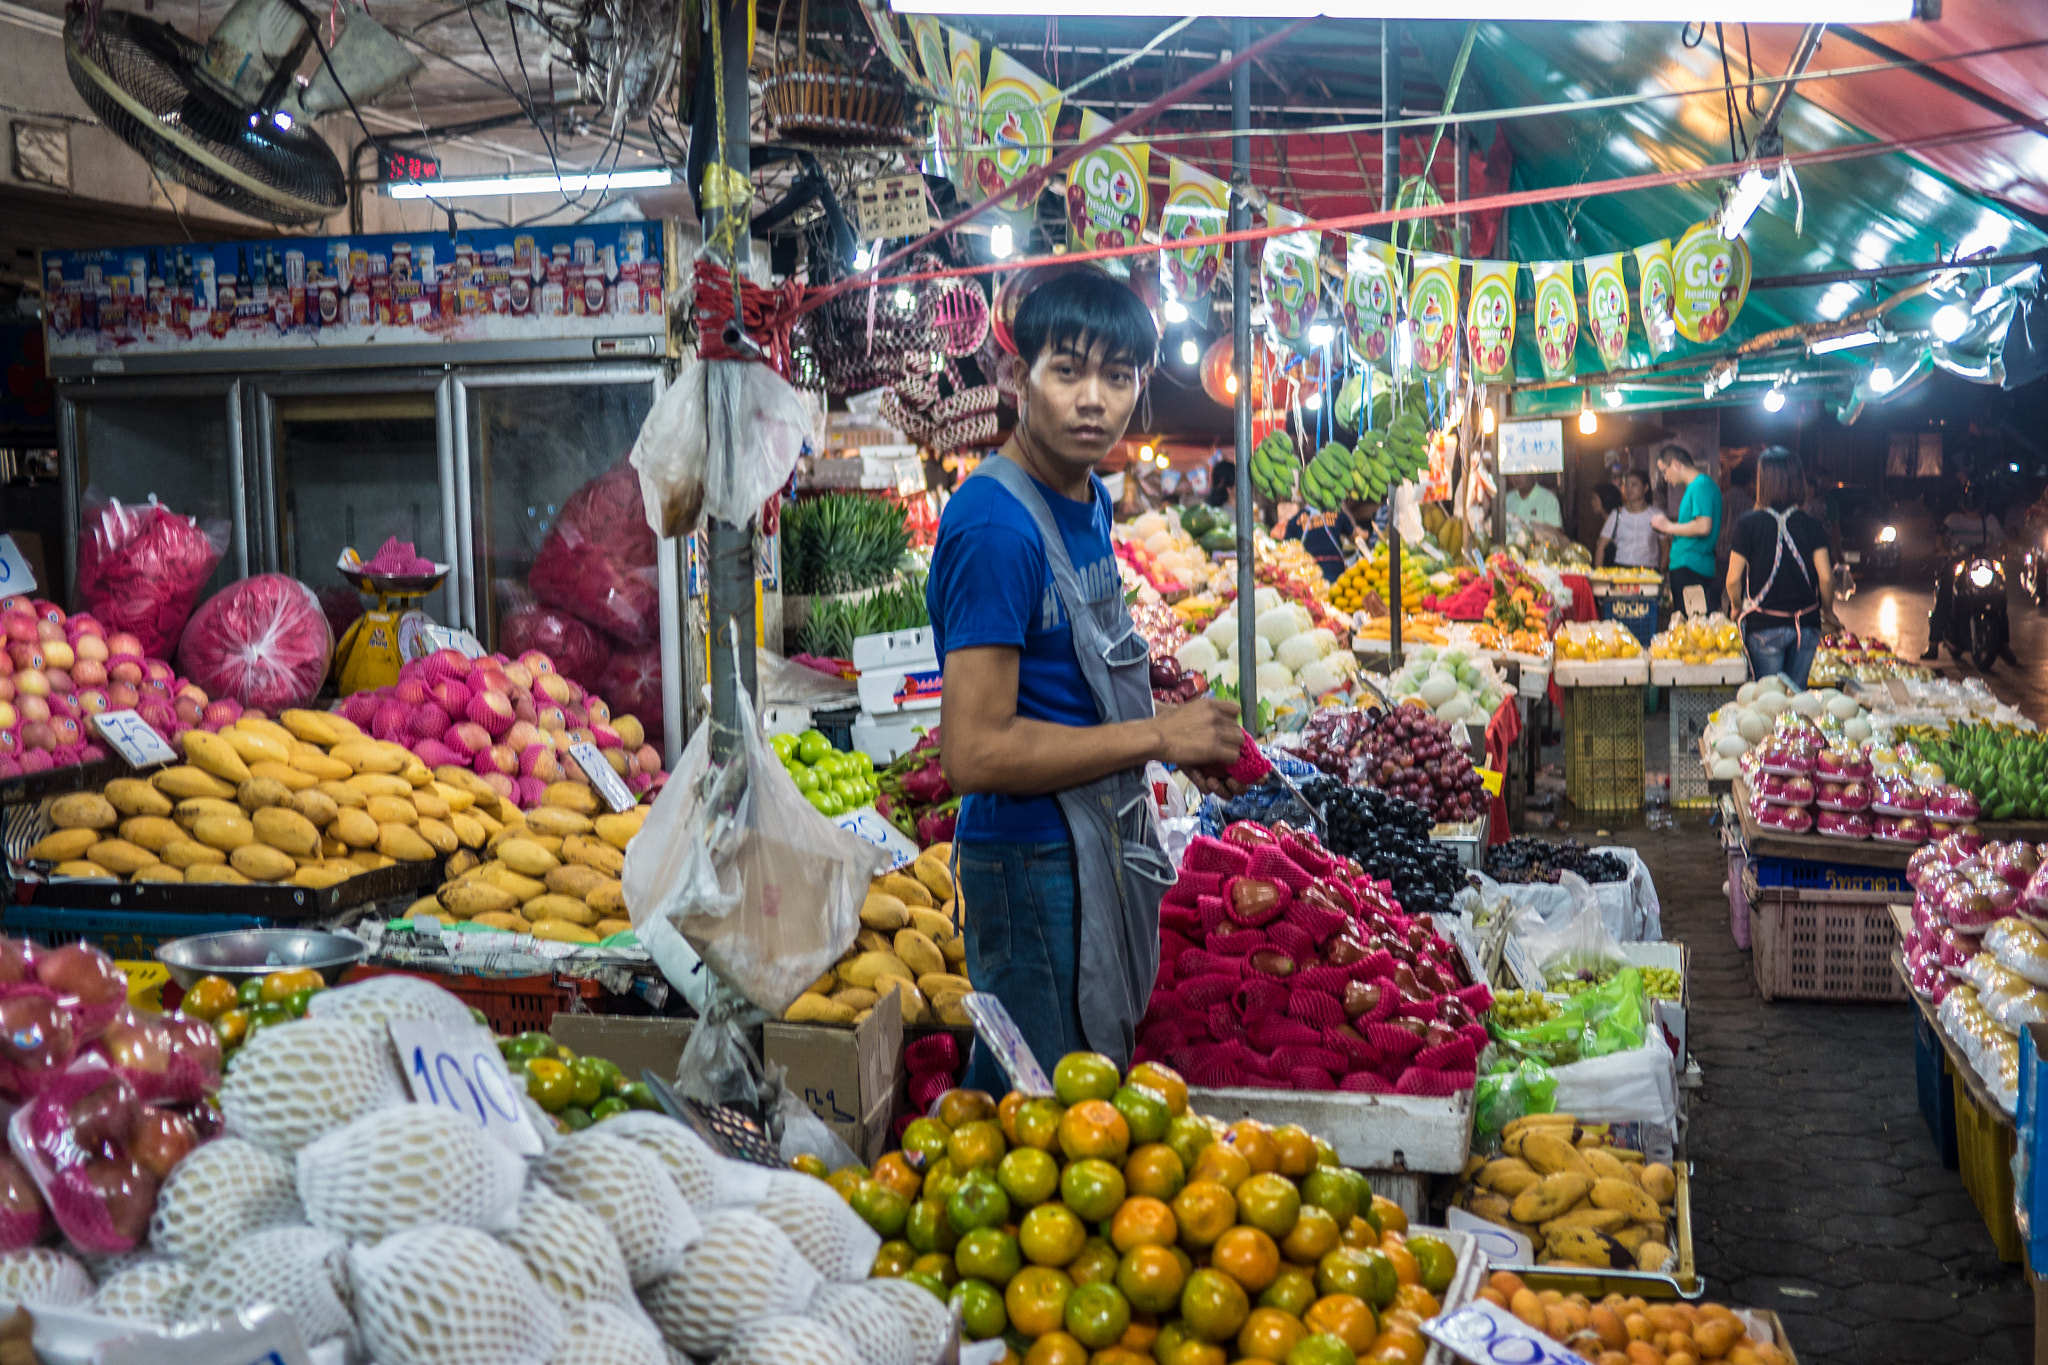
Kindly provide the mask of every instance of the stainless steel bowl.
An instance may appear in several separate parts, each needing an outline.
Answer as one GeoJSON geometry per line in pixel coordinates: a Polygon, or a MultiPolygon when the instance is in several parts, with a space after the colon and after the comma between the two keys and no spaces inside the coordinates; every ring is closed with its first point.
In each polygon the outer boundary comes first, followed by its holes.
{"type": "Polygon", "coordinates": [[[155,957],[165,964],[172,978],[187,989],[207,975],[217,975],[234,982],[287,968],[308,967],[318,971],[330,986],[364,955],[366,945],[353,937],[315,930],[277,928],[244,930],[184,937],[165,943],[156,950],[155,957]]]}

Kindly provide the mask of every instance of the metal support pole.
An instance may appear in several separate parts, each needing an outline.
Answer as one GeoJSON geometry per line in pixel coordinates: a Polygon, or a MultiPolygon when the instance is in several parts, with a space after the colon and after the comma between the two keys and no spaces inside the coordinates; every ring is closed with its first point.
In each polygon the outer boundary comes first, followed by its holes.
{"type": "MultiPolygon", "coordinates": [[[[1401,539],[1391,503],[1388,508],[1388,547],[1389,671],[1399,668],[1403,659],[1402,642],[1401,539]]],[[[1402,110],[1401,89],[1400,25],[1395,21],[1381,21],[1381,104],[1383,120],[1391,125],[1400,119],[1402,110]]],[[[1382,211],[1392,211],[1397,200],[1401,178],[1400,130],[1390,125],[1382,131],[1382,211]]],[[[1389,225],[1389,241],[1396,237],[1396,227],[1389,225]]],[[[1389,489],[1390,501],[1395,494],[1389,489]]]]}
{"type": "MultiPolygon", "coordinates": [[[[1250,279],[1250,244],[1242,240],[1232,243],[1232,294],[1233,370],[1237,385],[1234,408],[1236,467],[1236,515],[1238,600],[1238,684],[1242,723],[1248,731],[1257,734],[1257,678],[1254,531],[1257,514],[1250,473],[1252,448],[1252,349],[1250,279]]],[[[1232,191],[1229,212],[1229,228],[1234,232],[1249,229],[1250,140],[1249,136],[1252,63],[1246,62],[1232,74],[1232,191]]],[[[1251,44],[1248,19],[1233,20],[1233,47],[1240,52],[1251,44]]]]}
{"type": "MultiPolygon", "coordinates": [[[[728,751],[738,726],[737,692],[744,686],[751,697],[757,693],[754,616],[754,519],[736,524],[707,517],[705,562],[710,636],[708,667],[712,689],[713,746],[721,754],[728,751]],[[737,668],[733,638],[737,637],[737,668]]],[[[722,5],[719,54],[725,98],[723,152],[726,170],[744,180],[750,173],[748,75],[750,60],[748,5],[732,0],[713,0],[722,5]]],[[[740,444],[732,404],[718,401],[721,388],[728,395],[737,393],[736,376],[722,377],[714,371],[754,363],[746,361],[713,361],[708,375],[711,459],[733,459],[740,444]]],[[[705,240],[716,241],[722,219],[731,214],[739,219],[726,266],[738,277],[750,261],[749,203],[726,204],[726,195],[706,195],[705,240]]]]}

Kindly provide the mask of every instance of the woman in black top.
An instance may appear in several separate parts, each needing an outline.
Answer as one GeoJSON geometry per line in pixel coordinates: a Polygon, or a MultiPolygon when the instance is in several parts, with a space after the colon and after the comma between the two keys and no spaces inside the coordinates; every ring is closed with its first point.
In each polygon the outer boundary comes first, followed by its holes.
{"type": "Polygon", "coordinates": [[[1757,460],[1756,508],[1735,521],[1726,584],[1728,598],[1740,621],[1753,679],[1780,673],[1803,689],[1824,628],[1833,628],[1833,580],[1825,526],[1800,508],[1806,485],[1798,457],[1781,447],[1769,447],[1757,460]]]}

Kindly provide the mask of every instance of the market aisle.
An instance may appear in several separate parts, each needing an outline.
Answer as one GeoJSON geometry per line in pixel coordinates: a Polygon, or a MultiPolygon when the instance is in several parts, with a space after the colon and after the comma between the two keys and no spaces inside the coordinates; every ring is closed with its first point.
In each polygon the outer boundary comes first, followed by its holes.
{"type": "MultiPolygon", "coordinates": [[[[1845,628],[1856,635],[1883,639],[1899,652],[1915,659],[1925,646],[1932,592],[1919,574],[1896,585],[1879,585],[1864,590],[1837,608],[1845,628]]],[[[2009,592],[2008,607],[2013,649],[2021,667],[1999,664],[1986,678],[1992,693],[2040,722],[2048,720],[2048,616],[2015,587],[2009,592]]],[[[1979,676],[1973,665],[1955,663],[1944,650],[1939,671],[1951,678],[1979,676]]]]}
{"type": "Polygon", "coordinates": [[[2032,1300],[2019,1268],[2002,1265],[1956,1171],[1945,1170],[1917,1110],[1910,1006],[1760,1002],[1750,982],[1748,956],[1733,947],[1721,885],[1726,871],[1716,833],[1700,815],[1686,814],[1670,830],[1621,830],[1615,840],[1637,848],[1653,872],[1662,903],[1664,935],[1691,945],[1692,1043],[1707,1082],[1693,1097],[1688,1147],[1697,1172],[1691,1189],[1698,1263],[1713,1298],[1778,1311],[1803,1362],[2017,1362],[2032,1359],[2032,1300]]]}

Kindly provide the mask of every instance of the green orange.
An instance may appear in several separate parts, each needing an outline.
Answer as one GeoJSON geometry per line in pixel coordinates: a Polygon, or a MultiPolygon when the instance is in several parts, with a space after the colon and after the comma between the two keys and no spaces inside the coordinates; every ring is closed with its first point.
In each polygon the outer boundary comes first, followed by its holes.
{"type": "Polygon", "coordinates": [[[999,1228],[978,1228],[963,1235],[953,1254],[953,1261],[961,1276],[986,1280],[997,1285],[1006,1284],[1017,1275],[1023,1264],[1017,1237],[999,1228]]]}
{"type": "Polygon", "coordinates": [[[1180,1314],[1193,1333],[1209,1343],[1223,1342],[1234,1338],[1250,1313],[1250,1303],[1244,1289],[1228,1275],[1210,1268],[1202,1268],[1189,1275],[1180,1299],[1180,1314]]]}
{"type": "Polygon", "coordinates": [[[1166,1135],[1173,1115],[1167,1100],[1159,1091],[1138,1084],[1126,1084],[1117,1090],[1110,1103],[1126,1119],[1130,1142],[1141,1144],[1159,1141],[1166,1135]]]}
{"type": "Polygon", "coordinates": [[[991,1119],[971,1121],[952,1130],[949,1138],[947,1155],[956,1170],[963,1174],[972,1170],[994,1167],[1004,1154],[1007,1144],[999,1125],[991,1119]]]}
{"type": "Polygon", "coordinates": [[[1056,1096],[1061,1103],[1070,1107],[1086,1099],[1108,1100],[1118,1088],[1120,1079],[1115,1063],[1102,1053],[1078,1052],[1063,1056],[1056,1065],[1052,1077],[1056,1096]]]}
{"type": "Polygon", "coordinates": [[[1012,1276],[1004,1290],[1004,1304],[1011,1326],[1026,1337],[1040,1337],[1062,1329],[1066,1302],[1073,1290],[1073,1281],[1062,1271],[1053,1267],[1027,1266],[1012,1276]]]}
{"type": "Polygon", "coordinates": [[[1093,1223],[1110,1217],[1126,1197],[1126,1183],[1122,1172],[1109,1162],[1098,1158],[1087,1158],[1071,1162],[1062,1173],[1060,1183],[1061,1196],[1066,1205],[1085,1221],[1093,1223]]]}
{"type": "Polygon", "coordinates": [[[1168,1313],[1177,1305],[1187,1274],[1178,1258],[1168,1248],[1155,1245],[1139,1245],[1124,1254],[1118,1265],[1114,1282],[1136,1310],[1152,1313],[1168,1313]]]}
{"type": "Polygon", "coordinates": [[[905,1153],[923,1163],[919,1168],[928,1174],[930,1164],[948,1155],[950,1130],[936,1119],[921,1116],[907,1126],[900,1145],[905,1153]]]}
{"type": "Polygon", "coordinates": [[[199,980],[186,992],[179,1005],[180,1011],[191,1017],[212,1021],[235,1006],[237,1002],[236,987],[220,976],[208,976],[199,980]]]}
{"type": "Polygon", "coordinates": [[[999,1113],[994,1097],[983,1091],[957,1088],[943,1093],[937,1103],[936,1118],[948,1127],[956,1130],[970,1122],[995,1120],[999,1113]]]}
{"type": "Polygon", "coordinates": [[[1103,1237],[1090,1237],[1085,1241],[1081,1253],[1064,1269],[1077,1286],[1094,1283],[1112,1282],[1120,1259],[1116,1249],[1103,1237]]]}
{"type": "Polygon", "coordinates": [[[1236,1203],[1230,1191],[1213,1182],[1196,1181],[1188,1183],[1171,1205],[1179,1226],[1180,1242],[1197,1250],[1208,1247],[1236,1222],[1236,1203]]]}
{"type": "Polygon", "coordinates": [[[884,1242],[878,1250],[871,1268],[871,1277],[890,1278],[898,1277],[909,1271],[916,1259],[917,1253],[909,1243],[899,1239],[884,1242]]]}
{"type": "Polygon", "coordinates": [[[970,1339],[985,1340],[1001,1334],[1009,1326],[1001,1292],[988,1282],[967,1277],[954,1286],[950,1301],[960,1306],[963,1331],[970,1339]]]}
{"type": "Polygon", "coordinates": [[[930,1252],[951,1252],[957,1245],[960,1236],[948,1219],[944,1205],[936,1199],[922,1199],[913,1205],[905,1222],[904,1237],[920,1254],[930,1252]]]}
{"type": "Polygon", "coordinates": [[[1424,1234],[1408,1238],[1406,1245],[1409,1252],[1413,1254],[1420,1268],[1420,1284],[1434,1295],[1441,1296],[1447,1288],[1456,1271],[1456,1253],[1441,1239],[1424,1234]]]}
{"type": "Polygon", "coordinates": [[[1270,1307],[1253,1307],[1235,1339],[1240,1359],[1280,1363],[1285,1361],[1290,1350],[1307,1337],[1308,1333],[1300,1320],[1292,1314],[1270,1307]]]}
{"type": "Polygon", "coordinates": [[[1027,1100],[1019,1107],[1013,1119],[1014,1141],[1020,1146],[1036,1148],[1051,1152],[1057,1148],[1057,1136],[1059,1124],[1066,1108],[1051,1097],[1036,1097],[1027,1100]]]}
{"type": "Polygon", "coordinates": [[[1017,1239],[1024,1258],[1035,1265],[1060,1267],[1068,1265],[1079,1255],[1087,1239],[1087,1228],[1071,1209],[1060,1203],[1044,1203],[1029,1210],[1018,1228],[1017,1239]]]}
{"type": "Polygon", "coordinates": [[[1175,1070],[1155,1062],[1144,1062],[1132,1067],[1127,1079],[1129,1084],[1146,1087],[1162,1095],[1167,1101],[1171,1115],[1178,1116],[1186,1111],[1188,1099],[1188,1088],[1185,1080],[1175,1070]]]}
{"type": "Polygon", "coordinates": [[[1313,1266],[1325,1255],[1339,1247],[1342,1233],[1335,1219],[1326,1209],[1313,1205],[1302,1205],[1299,1210],[1294,1226],[1282,1239],[1280,1244],[1283,1255],[1290,1261],[1300,1265],[1313,1266]]]}
{"type": "Polygon", "coordinates": [[[1112,1282],[1099,1281],[1078,1285],[1066,1302],[1064,1313],[1065,1330],[1092,1350],[1102,1350],[1115,1345],[1121,1339],[1131,1322],[1131,1305],[1112,1282]]]}
{"type": "Polygon", "coordinates": [[[1292,1230],[1300,1217],[1301,1201],[1298,1189],[1287,1177],[1273,1173],[1253,1174],[1235,1190],[1240,1221],[1264,1232],[1275,1239],[1284,1239],[1292,1230]]]}
{"type": "Polygon", "coordinates": [[[896,1191],[870,1178],[858,1183],[847,1201],[855,1212],[885,1239],[898,1237],[904,1231],[910,1209],[909,1201],[896,1191]]]}
{"type": "Polygon", "coordinates": [[[1357,1357],[1352,1347],[1336,1335],[1320,1333],[1305,1338],[1294,1345],[1285,1358],[1284,1365],[1357,1365],[1357,1357]]]}
{"type": "Polygon", "coordinates": [[[1033,1147],[1018,1147],[1006,1154],[996,1168],[996,1178],[1013,1203],[1027,1207],[1039,1204],[1052,1197],[1058,1183],[1059,1165],[1049,1153],[1033,1147]]]}
{"type": "Polygon", "coordinates": [[[911,1272],[931,1275],[950,1288],[960,1280],[956,1264],[951,1256],[944,1253],[933,1252],[921,1255],[912,1263],[911,1272]]]}
{"type": "Polygon", "coordinates": [[[1215,1141],[1215,1132],[1205,1118],[1184,1112],[1173,1119],[1164,1140],[1181,1160],[1185,1169],[1191,1169],[1202,1150],[1215,1141]]]}
{"type": "Polygon", "coordinates": [[[1349,1172],[1337,1167],[1320,1166],[1301,1181],[1300,1190],[1302,1203],[1326,1209],[1342,1230],[1358,1212],[1358,1196],[1349,1172]]]}
{"type": "Polygon", "coordinates": [[[947,1201],[946,1207],[949,1223],[962,1234],[975,1229],[998,1226],[1009,1221],[1011,1212],[1009,1197],[990,1170],[977,1169],[967,1173],[947,1201]]]}
{"type": "Polygon", "coordinates": [[[1164,1142],[1152,1142],[1136,1148],[1126,1160],[1124,1167],[1127,1182],[1132,1195],[1145,1195],[1164,1200],[1171,1200],[1186,1184],[1185,1168],[1179,1157],[1164,1142]]]}
{"type": "Polygon", "coordinates": [[[1258,1305],[1282,1309],[1299,1317],[1317,1300],[1313,1272],[1299,1265],[1283,1264],[1275,1278],[1260,1293],[1257,1300],[1258,1305]]]}

